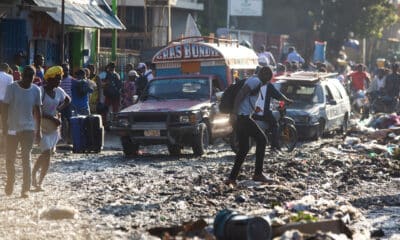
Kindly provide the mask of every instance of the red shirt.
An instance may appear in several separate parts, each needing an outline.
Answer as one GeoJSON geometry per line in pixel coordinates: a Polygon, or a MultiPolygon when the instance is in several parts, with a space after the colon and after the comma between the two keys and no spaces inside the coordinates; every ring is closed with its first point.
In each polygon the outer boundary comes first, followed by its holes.
{"type": "Polygon", "coordinates": [[[360,90],[364,90],[366,86],[364,86],[365,84],[365,80],[369,79],[369,74],[363,71],[362,72],[356,71],[355,71],[348,75],[351,79],[351,85],[353,89],[357,91],[360,90]]]}

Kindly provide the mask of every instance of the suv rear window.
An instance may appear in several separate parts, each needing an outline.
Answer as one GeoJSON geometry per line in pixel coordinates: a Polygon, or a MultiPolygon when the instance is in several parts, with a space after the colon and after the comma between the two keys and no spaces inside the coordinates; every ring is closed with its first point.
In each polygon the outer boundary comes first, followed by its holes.
{"type": "Polygon", "coordinates": [[[322,89],[320,85],[310,84],[304,84],[297,82],[292,82],[288,81],[286,82],[278,83],[277,82],[275,86],[286,96],[292,99],[296,102],[311,103],[309,104],[319,103],[323,103],[323,98],[324,100],[322,89]]]}

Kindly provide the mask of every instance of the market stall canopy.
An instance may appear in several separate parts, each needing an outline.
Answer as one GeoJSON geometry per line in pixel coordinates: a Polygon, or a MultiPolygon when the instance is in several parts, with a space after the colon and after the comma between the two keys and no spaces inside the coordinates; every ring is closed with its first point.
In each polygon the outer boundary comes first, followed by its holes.
{"type": "MultiPolygon", "coordinates": [[[[65,0],[65,12],[64,19],[65,25],[74,26],[93,28],[106,29],[126,29],[117,16],[114,16],[109,6],[102,0],[95,0],[91,1],[83,0],[65,0]],[[105,8],[100,7],[101,5],[105,8]]],[[[48,15],[52,17],[56,21],[61,23],[61,1],[47,0],[33,0],[34,3],[41,7],[48,7],[57,8],[57,12],[47,12],[48,15]]]]}

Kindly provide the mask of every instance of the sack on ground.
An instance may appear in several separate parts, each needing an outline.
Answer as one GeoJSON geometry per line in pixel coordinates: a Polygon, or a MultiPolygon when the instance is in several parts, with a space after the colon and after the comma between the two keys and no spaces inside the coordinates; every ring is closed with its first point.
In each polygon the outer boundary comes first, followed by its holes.
{"type": "Polygon", "coordinates": [[[238,93],[244,84],[246,80],[247,79],[243,79],[236,82],[236,83],[229,86],[224,92],[221,98],[219,106],[219,109],[221,113],[227,113],[225,114],[232,113],[233,113],[233,107],[235,99],[238,93]]]}

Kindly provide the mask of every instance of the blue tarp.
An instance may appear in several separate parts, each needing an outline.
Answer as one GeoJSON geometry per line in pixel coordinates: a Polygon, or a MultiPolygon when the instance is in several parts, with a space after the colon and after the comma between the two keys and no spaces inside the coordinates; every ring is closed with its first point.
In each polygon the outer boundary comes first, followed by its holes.
{"type": "MultiPolygon", "coordinates": [[[[111,10],[107,4],[102,0],[92,1],[88,1],[88,3],[78,3],[75,1],[69,0],[65,0],[65,10],[64,21],[65,25],[74,26],[93,28],[106,29],[126,29],[125,27],[117,17],[113,15],[111,10]],[[100,7],[101,4],[104,8],[100,7]]],[[[38,6],[43,7],[57,8],[57,12],[47,12],[48,15],[52,17],[56,21],[61,23],[61,1],[47,0],[33,0],[38,6]]]]}

